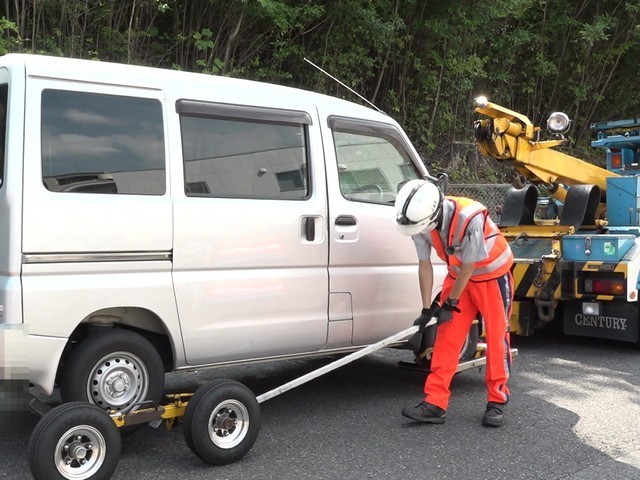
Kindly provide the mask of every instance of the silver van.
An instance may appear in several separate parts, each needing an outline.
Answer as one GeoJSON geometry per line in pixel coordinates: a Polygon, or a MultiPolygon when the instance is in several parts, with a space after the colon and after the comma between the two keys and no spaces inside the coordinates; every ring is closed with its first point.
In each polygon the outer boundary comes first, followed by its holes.
{"type": "MultiPolygon", "coordinates": [[[[394,228],[394,200],[400,185],[428,173],[401,127],[387,115],[350,102],[302,90],[242,80],[125,65],[11,53],[0,58],[0,331],[7,338],[24,338],[24,348],[16,344],[4,351],[4,372],[28,371],[28,381],[49,396],[58,386],[63,401],[87,400],[106,409],[126,410],[144,399],[159,400],[164,392],[164,372],[353,351],[408,327],[421,309],[414,245],[394,228]]],[[[434,296],[438,293],[445,270],[439,263],[434,296]]]]}

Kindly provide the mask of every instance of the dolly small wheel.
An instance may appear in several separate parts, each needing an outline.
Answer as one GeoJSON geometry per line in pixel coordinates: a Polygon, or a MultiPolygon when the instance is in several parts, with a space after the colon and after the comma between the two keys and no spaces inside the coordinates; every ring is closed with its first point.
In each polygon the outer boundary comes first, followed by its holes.
{"type": "Polygon", "coordinates": [[[99,407],[82,402],[69,402],[56,407],[41,418],[31,434],[27,451],[29,467],[35,480],[106,480],[110,478],[118,465],[121,449],[121,438],[117,427],[109,415],[99,407]]]}
{"type": "Polygon", "coordinates": [[[184,436],[187,444],[194,454],[204,461],[214,465],[223,465],[235,462],[243,457],[252,447],[259,432],[261,420],[260,408],[255,396],[245,385],[233,380],[220,379],[198,389],[188,403],[184,414],[184,436]]]}

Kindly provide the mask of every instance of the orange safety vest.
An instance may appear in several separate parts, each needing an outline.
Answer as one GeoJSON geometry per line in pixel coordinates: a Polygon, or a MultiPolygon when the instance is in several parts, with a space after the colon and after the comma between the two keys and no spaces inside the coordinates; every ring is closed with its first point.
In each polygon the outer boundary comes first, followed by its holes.
{"type": "Polygon", "coordinates": [[[462,243],[469,222],[477,215],[484,215],[484,238],[489,256],[485,259],[475,263],[471,279],[475,281],[484,281],[497,278],[509,272],[513,262],[513,255],[507,241],[489,216],[487,208],[478,202],[467,198],[446,196],[446,200],[454,201],[454,209],[446,237],[447,245],[443,245],[442,239],[437,229],[431,231],[431,240],[438,256],[447,263],[449,275],[456,278],[460,270],[461,261],[455,253],[462,243]]]}

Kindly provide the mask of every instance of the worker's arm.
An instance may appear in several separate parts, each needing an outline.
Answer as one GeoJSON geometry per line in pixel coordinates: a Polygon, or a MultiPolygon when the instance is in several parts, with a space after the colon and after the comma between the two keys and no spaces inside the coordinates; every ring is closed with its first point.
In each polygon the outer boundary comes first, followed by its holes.
{"type": "Polygon", "coordinates": [[[473,271],[474,263],[465,263],[461,264],[459,273],[456,278],[453,286],[448,296],[444,301],[438,315],[438,322],[439,324],[451,321],[453,317],[453,312],[460,312],[460,309],[454,304],[450,304],[450,299],[454,299],[459,300],[460,296],[464,290],[470,278],[473,271]]]}
{"type": "Polygon", "coordinates": [[[474,263],[464,263],[460,265],[460,270],[456,278],[453,286],[449,294],[449,298],[459,299],[467,284],[473,272],[474,267],[474,263]]]}
{"type": "MultiPolygon", "coordinates": [[[[419,284],[423,306],[420,314],[414,322],[414,325],[418,325],[423,329],[435,313],[437,312],[431,308],[431,298],[433,286],[433,267],[431,261],[430,260],[419,260],[418,272],[419,280],[419,284]]],[[[419,330],[420,333],[423,330],[419,330]]]]}
{"type": "Polygon", "coordinates": [[[430,309],[432,302],[431,298],[433,289],[433,267],[430,259],[428,260],[420,260],[418,268],[419,283],[422,301],[423,308],[430,309]]]}

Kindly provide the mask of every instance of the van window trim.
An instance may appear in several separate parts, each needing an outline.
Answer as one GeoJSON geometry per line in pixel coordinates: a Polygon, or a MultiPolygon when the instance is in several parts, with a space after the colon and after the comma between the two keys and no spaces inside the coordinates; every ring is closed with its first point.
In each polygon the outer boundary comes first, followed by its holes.
{"type": "Polygon", "coordinates": [[[398,128],[391,124],[372,120],[355,118],[336,115],[331,115],[327,117],[327,124],[333,130],[346,133],[373,136],[384,138],[397,148],[402,149],[407,157],[417,166],[422,164],[421,158],[416,157],[411,146],[398,128]]]}
{"type": "Polygon", "coordinates": [[[327,118],[328,126],[333,130],[349,133],[368,135],[373,135],[391,138],[400,143],[401,143],[406,152],[410,155],[411,150],[409,149],[406,141],[397,128],[390,124],[377,121],[332,115],[327,118]]]}
{"type": "Polygon", "coordinates": [[[294,126],[304,125],[308,126],[313,125],[312,119],[310,114],[304,111],[245,105],[229,104],[182,99],[176,100],[176,112],[180,115],[224,119],[242,119],[246,121],[252,121],[273,123],[294,126]]]}

